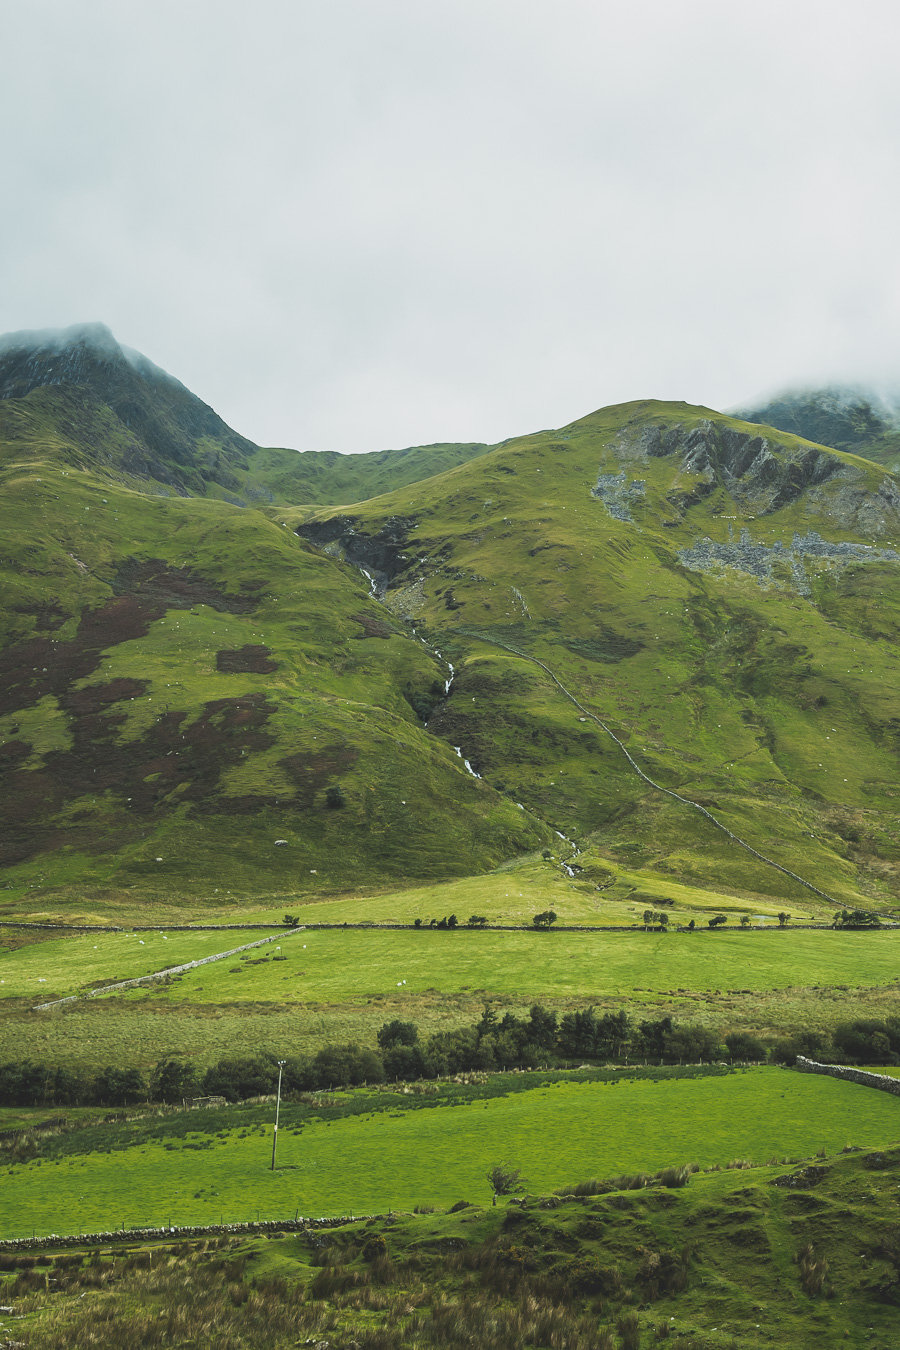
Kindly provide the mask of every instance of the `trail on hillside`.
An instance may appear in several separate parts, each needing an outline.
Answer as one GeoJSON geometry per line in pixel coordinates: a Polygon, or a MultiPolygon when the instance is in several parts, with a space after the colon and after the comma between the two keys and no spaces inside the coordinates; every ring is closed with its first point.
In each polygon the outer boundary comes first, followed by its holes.
{"type": "Polygon", "coordinates": [[[635,773],[651,787],[701,814],[732,841],[762,862],[794,880],[816,895],[834,905],[840,905],[834,898],[797,874],[763,854],[731,831],[709,811],[703,806],[656,782],[640,767],[623,742],[603,720],[578,700],[544,661],[508,643],[486,635],[478,630],[460,627],[456,631],[461,634],[503,649],[513,655],[537,665],[550,677],[564,695],[589,719],[596,723],[616,744],[625,756],[635,773]]]}

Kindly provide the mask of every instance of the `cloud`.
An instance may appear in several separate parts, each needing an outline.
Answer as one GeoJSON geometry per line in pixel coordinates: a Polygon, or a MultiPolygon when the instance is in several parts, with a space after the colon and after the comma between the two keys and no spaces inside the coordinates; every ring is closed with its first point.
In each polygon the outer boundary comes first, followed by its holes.
{"type": "Polygon", "coordinates": [[[103,319],[123,341],[179,377],[241,432],[260,442],[349,451],[445,439],[493,439],[567,421],[603,404],[641,397],[681,398],[722,408],[799,379],[897,380],[900,280],[894,236],[900,203],[900,89],[894,72],[900,17],[895,4],[797,0],[737,7],[712,1],[482,0],[423,6],[419,0],[280,0],[137,4],[132,0],[35,0],[7,10],[0,34],[11,61],[0,94],[4,122],[6,203],[0,226],[0,331],[103,319]]]}

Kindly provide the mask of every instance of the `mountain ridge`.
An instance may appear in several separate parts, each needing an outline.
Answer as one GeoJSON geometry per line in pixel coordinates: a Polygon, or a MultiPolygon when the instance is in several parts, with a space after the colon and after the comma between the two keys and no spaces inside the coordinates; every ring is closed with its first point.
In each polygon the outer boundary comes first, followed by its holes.
{"type": "Polygon", "coordinates": [[[0,400],[4,585],[0,750],[6,764],[7,885],[71,898],[85,885],[103,894],[250,893],[262,886],[305,896],[483,871],[564,835],[581,849],[580,870],[665,897],[674,886],[726,890],[751,904],[809,906],[801,893],[684,813],[667,791],[708,809],[729,831],[842,904],[891,907],[900,893],[900,842],[893,788],[900,722],[896,675],[900,484],[874,462],[696,406],[647,400],[597,410],[562,427],[470,449],[470,458],[350,506],[314,503],[241,505],[210,494],[148,492],[103,447],[130,432],[89,388],[66,381],[0,400]],[[483,633],[537,657],[617,738],[663,795],[640,783],[623,754],[565,702],[544,673],[509,652],[485,650],[483,633]]]}

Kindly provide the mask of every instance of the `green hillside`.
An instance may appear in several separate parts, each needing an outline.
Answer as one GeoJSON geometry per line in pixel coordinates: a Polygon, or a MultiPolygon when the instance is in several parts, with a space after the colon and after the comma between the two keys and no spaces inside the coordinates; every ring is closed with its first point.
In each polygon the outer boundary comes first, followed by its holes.
{"type": "Polygon", "coordinates": [[[281,523],[219,501],[140,494],[90,468],[78,425],[32,416],[31,395],[23,403],[0,402],[0,410],[19,432],[1,443],[4,596],[0,688],[4,886],[17,894],[81,898],[92,884],[105,893],[188,897],[377,886],[388,880],[475,872],[547,841],[547,828],[470,774],[447,743],[426,733],[421,718],[444,687],[441,664],[370,599],[357,571],[327,563],[281,523]]]}
{"type": "Polygon", "coordinates": [[[900,713],[896,664],[900,487],[870,462],[686,405],[648,402],[604,409],[561,429],[515,440],[444,475],[340,512],[318,511],[298,529],[327,553],[368,566],[383,590],[388,612],[407,621],[457,668],[451,694],[433,713],[428,730],[460,746],[484,779],[570,837],[589,838],[597,852],[640,873],[798,903],[808,891],[732,843],[697,812],[648,787],[613,740],[584,713],[598,713],[654,781],[701,804],[752,846],[837,899],[890,908],[897,894],[896,747],[900,713]],[[544,670],[495,644],[541,658],[583,705],[581,715],[544,670]]]}
{"type": "Polygon", "coordinates": [[[64,336],[14,335],[0,343],[0,450],[4,587],[0,663],[2,861],[9,900],[63,915],[138,898],[221,907],[250,894],[264,904],[351,892],[363,897],[417,882],[472,876],[566,836],[556,873],[579,888],[584,918],[602,894],[610,922],[645,904],[828,918],[835,905],[892,910],[900,882],[896,773],[900,486],[872,462],[685,404],[638,403],[603,409],[566,427],[489,446],[444,444],[349,457],[260,449],[238,437],[182,385],[93,325],[64,336]]]}
{"type": "Polygon", "coordinates": [[[249,502],[337,504],[370,498],[444,472],[488,452],[492,447],[482,443],[440,443],[432,445],[360,454],[268,448],[255,449],[246,472],[240,475],[242,497],[249,502]]]}

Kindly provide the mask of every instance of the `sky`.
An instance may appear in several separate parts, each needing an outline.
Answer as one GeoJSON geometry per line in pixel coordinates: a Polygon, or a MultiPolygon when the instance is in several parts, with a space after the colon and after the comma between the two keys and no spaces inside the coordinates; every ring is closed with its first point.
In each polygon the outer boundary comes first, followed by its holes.
{"type": "Polygon", "coordinates": [[[450,440],[488,441],[566,423],[604,405],[642,398],[679,399],[725,409],[787,386],[845,380],[900,387],[900,6],[892,0],[258,0],[30,0],[1,9],[3,162],[0,210],[0,332],[100,321],[211,404],[238,431],[261,444],[350,452],[450,440]]]}

